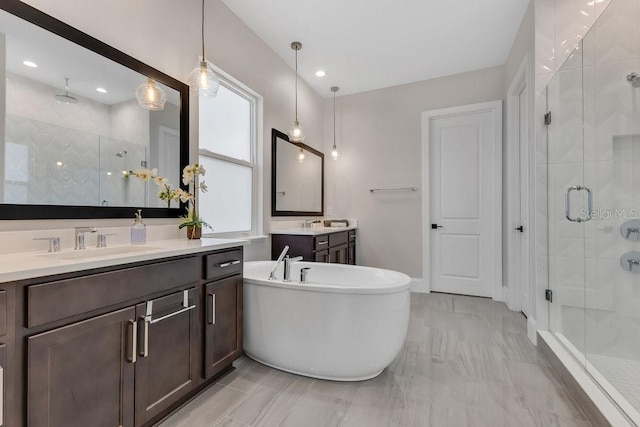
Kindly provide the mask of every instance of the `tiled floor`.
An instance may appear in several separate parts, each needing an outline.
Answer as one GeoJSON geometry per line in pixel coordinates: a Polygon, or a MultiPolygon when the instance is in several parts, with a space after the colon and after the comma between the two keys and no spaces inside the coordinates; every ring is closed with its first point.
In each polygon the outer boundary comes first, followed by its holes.
{"type": "Polygon", "coordinates": [[[412,294],[410,326],[404,348],[389,368],[375,379],[357,383],[340,383],[311,379],[290,374],[266,367],[246,358],[236,362],[237,369],[207,390],[162,424],[162,427],[247,426],[280,426],[303,427],[326,426],[359,427],[394,426],[444,426],[449,427],[518,426],[590,426],[581,411],[554,375],[545,359],[527,339],[525,320],[522,315],[508,310],[504,304],[485,299],[443,294],[412,294]]]}

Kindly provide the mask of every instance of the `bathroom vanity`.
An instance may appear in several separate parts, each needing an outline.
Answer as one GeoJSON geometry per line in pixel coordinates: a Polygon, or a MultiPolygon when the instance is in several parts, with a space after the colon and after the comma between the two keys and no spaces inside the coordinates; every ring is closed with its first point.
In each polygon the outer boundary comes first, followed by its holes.
{"type": "Polygon", "coordinates": [[[73,258],[78,251],[53,254],[14,254],[0,257],[0,344],[1,426],[144,426],[153,424],[232,368],[232,362],[242,354],[242,295],[243,241],[218,239],[153,242],[154,248],[116,255],[111,252],[105,258],[94,255],[101,249],[87,250],[88,258],[73,258]]]}
{"type": "Polygon", "coordinates": [[[271,231],[272,253],[272,259],[276,260],[285,246],[289,246],[288,255],[293,256],[302,256],[304,261],[346,264],[356,265],[356,227],[333,228],[326,227],[316,229],[312,228],[292,230],[271,231]]]}

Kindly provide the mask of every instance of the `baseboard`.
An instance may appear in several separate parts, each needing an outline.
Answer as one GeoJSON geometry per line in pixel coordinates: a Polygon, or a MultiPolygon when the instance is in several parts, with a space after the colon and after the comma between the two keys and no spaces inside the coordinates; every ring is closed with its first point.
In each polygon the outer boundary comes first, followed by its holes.
{"type": "Polygon", "coordinates": [[[531,316],[530,315],[527,319],[527,335],[530,341],[535,345],[537,345],[537,337],[536,320],[531,316]]]}
{"type": "Polygon", "coordinates": [[[422,278],[412,278],[411,281],[411,292],[420,293],[426,293],[426,294],[430,293],[430,290],[427,282],[422,278]]]}

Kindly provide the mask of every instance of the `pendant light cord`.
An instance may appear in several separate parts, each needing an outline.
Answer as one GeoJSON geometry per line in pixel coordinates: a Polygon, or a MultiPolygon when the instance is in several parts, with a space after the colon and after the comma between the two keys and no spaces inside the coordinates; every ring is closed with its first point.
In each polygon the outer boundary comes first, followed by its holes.
{"type": "Polygon", "coordinates": [[[202,61],[206,61],[205,58],[205,29],[204,31],[205,19],[204,15],[205,13],[205,0],[202,0],[201,29],[202,49],[202,61]]]}
{"type": "Polygon", "coordinates": [[[295,54],[295,69],[296,73],[295,88],[295,117],[296,125],[298,122],[298,116],[297,112],[298,102],[298,92],[297,94],[298,88],[298,49],[296,49],[295,54]]]}
{"type": "Polygon", "coordinates": [[[333,103],[333,141],[333,148],[335,151],[336,147],[336,93],[334,90],[333,103]]]}

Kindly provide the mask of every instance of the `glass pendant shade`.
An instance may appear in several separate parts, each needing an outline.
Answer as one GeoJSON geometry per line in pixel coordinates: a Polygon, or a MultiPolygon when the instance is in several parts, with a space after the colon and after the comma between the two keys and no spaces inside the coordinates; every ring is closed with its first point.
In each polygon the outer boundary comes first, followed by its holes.
{"type": "Polygon", "coordinates": [[[305,154],[303,149],[301,147],[298,156],[298,161],[300,162],[304,162],[305,158],[305,154]]]}
{"type": "Polygon", "coordinates": [[[188,83],[191,89],[192,90],[200,95],[212,98],[216,97],[220,83],[219,80],[214,73],[206,60],[201,60],[198,64],[190,73],[188,79],[188,83]]]}
{"type": "Polygon", "coordinates": [[[167,99],[166,94],[152,79],[149,79],[137,88],[135,93],[139,106],[148,110],[163,110],[167,99]]]}
{"type": "Polygon", "coordinates": [[[305,138],[305,135],[303,130],[298,121],[296,120],[293,127],[288,131],[289,140],[292,142],[303,142],[305,138]]]}
{"type": "Polygon", "coordinates": [[[336,160],[338,159],[340,155],[339,151],[338,151],[336,146],[334,144],[331,154],[333,159],[336,160]]]}

